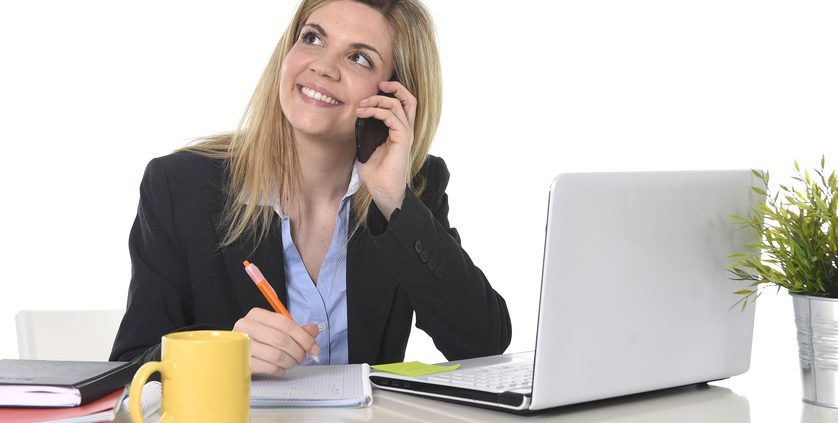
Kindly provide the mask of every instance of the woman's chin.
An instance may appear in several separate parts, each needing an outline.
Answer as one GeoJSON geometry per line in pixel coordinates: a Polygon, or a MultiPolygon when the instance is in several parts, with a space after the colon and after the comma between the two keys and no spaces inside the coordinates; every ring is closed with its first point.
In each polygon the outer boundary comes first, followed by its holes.
{"type": "Polygon", "coordinates": [[[333,142],[338,141],[350,141],[354,142],[354,127],[350,130],[337,130],[332,127],[325,128],[317,125],[302,125],[296,126],[292,125],[294,132],[298,137],[302,137],[313,140],[315,139],[333,142]]]}

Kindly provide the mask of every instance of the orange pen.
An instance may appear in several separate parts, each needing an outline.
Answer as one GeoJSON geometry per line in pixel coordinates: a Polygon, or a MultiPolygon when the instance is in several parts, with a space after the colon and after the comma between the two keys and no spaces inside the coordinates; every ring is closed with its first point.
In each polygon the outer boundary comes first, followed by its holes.
{"type": "MultiPolygon", "coordinates": [[[[244,260],[243,264],[247,273],[256,285],[260,291],[273,308],[275,312],[279,313],[290,319],[293,319],[289,312],[279,299],[275,291],[268,283],[256,265],[244,260]]],[[[320,363],[319,357],[316,355],[310,354],[312,358],[316,363],[320,363]]]]}
{"type": "Polygon", "coordinates": [[[258,268],[253,264],[246,260],[243,263],[243,264],[247,273],[270,304],[275,312],[279,313],[291,319],[292,317],[286,308],[279,299],[275,291],[268,283],[258,268]]]}

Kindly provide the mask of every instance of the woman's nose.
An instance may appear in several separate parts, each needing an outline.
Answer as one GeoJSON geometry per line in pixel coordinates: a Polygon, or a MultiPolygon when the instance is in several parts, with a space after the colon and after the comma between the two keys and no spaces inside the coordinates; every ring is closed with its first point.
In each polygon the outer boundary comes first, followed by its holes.
{"type": "Polygon", "coordinates": [[[310,70],[320,76],[326,77],[335,80],[339,79],[339,72],[337,67],[335,63],[335,59],[328,56],[324,56],[317,59],[310,63],[310,70]]]}

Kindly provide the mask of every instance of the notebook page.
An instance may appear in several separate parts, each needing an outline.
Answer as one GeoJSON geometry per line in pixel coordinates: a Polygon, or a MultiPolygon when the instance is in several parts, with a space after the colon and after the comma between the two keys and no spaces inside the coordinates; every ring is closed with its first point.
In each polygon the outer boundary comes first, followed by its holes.
{"type": "Polygon", "coordinates": [[[259,375],[253,375],[251,385],[251,406],[360,406],[367,405],[371,400],[371,391],[368,378],[369,368],[366,364],[352,364],[346,365],[298,366],[291,369],[279,377],[259,375]]]}

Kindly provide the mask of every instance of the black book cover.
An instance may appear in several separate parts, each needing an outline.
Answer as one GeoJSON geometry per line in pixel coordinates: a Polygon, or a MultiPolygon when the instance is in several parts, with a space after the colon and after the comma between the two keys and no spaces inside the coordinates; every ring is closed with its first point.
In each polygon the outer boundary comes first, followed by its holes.
{"type": "MultiPolygon", "coordinates": [[[[61,361],[47,360],[26,360],[0,359],[0,384],[8,387],[33,385],[37,386],[68,387],[75,388],[79,392],[81,399],[79,405],[83,405],[110,393],[130,383],[139,365],[132,362],[61,361]]],[[[37,406],[40,404],[6,404],[13,406],[37,406]]]]}

